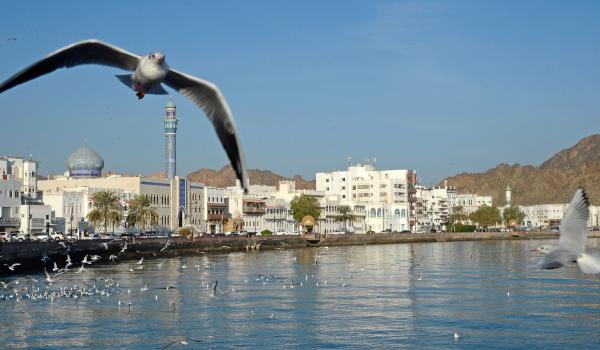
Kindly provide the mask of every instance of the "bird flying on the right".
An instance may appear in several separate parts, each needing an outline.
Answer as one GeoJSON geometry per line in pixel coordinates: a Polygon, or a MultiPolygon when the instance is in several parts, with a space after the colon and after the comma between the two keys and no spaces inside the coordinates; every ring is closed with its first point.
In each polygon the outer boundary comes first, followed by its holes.
{"type": "Polygon", "coordinates": [[[559,268],[569,263],[573,262],[577,263],[582,272],[589,274],[595,274],[600,273],[600,258],[589,254],[585,253],[585,249],[588,231],[587,224],[589,217],[589,209],[590,203],[584,189],[580,188],[576,191],[561,222],[560,229],[560,234],[558,244],[552,247],[547,254],[536,264],[536,268],[545,269],[552,269],[559,268]]]}

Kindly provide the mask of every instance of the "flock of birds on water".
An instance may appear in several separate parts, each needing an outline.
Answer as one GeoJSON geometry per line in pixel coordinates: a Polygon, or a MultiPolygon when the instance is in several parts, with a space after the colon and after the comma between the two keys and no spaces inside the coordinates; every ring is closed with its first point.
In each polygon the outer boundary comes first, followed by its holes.
{"type": "MultiPolygon", "coordinates": [[[[25,275],[7,280],[0,280],[0,302],[46,302],[51,304],[64,299],[94,298],[98,304],[106,301],[113,302],[118,311],[130,313],[136,311],[136,298],[142,296],[153,298],[156,303],[163,303],[169,312],[175,313],[179,306],[176,300],[169,297],[168,293],[181,287],[177,285],[157,285],[151,280],[146,281],[138,291],[124,285],[117,278],[107,276],[87,278],[91,265],[101,262],[126,265],[126,271],[133,273],[142,270],[151,270],[160,271],[168,260],[159,255],[168,250],[171,243],[168,239],[164,246],[152,254],[160,260],[148,263],[143,257],[133,261],[121,262],[120,255],[127,251],[129,243],[118,240],[99,243],[107,252],[104,256],[93,254],[85,255],[81,261],[74,261],[69,255],[69,245],[64,242],[58,242],[65,250],[66,259],[63,266],[59,266],[56,261],[49,261],[48,255],[42,258],[44,266],[42,278],[35,275],[25,275]],[[117,255],[107,253],[111,244],[120,244],[120,249],[117,255]],[[67,273],[82,276],[76,279],[71,278],[61,281],[67,273]]],[[[532,269],[553,269],[576,263],[583,273],[600,273],[600,259],[585,252],[587,237],[587,224],[589,201],[584,191],[578,188],[563,219],[558,243],[553,245],[544,244],[532,250],[544,255],[532,269]]],[[[274,283],[285,289],[301,288],[311,283],[316,287],[349,287],[353,276],[342,276],[334,281],[321,281],[312,274],[295,278],[282,278],[266,272],[261,274],[248,276],[243,280],[243,284],[256,283],[272,286],[274,283]]],[[[208,280],[201,283],[207,294],[209,300],[226,297],[239,291],[234,287],[224,290],[220,289],[218,280],[208,280]]],[[[187,257],[181,256],[177,270],[184,272],[189,270],[198,272],[214,270],[217,266],[206,259],[203,264],[188,265],[187,257]]],[[[311,263],[316,266],[330,252],[328,247],[316,248],[311,263]]],[[[176,345],[187,345],[202,341],[185,336],[166,344],[163,349],[176,345]]],[[[20,262],[3,265],[12,273],[18,273],[20,262]]],[[[423,263],[423,257],[417,257],[413,265],[418,266],[423,263]]],[[[454,340],[460,340],[463,336],[455,331],[454,340]]],[[[422,280],[423,274],[419,272],[415,279],[422,280]]],[[[255,316],[255,309],[250,309],[249,316],[255,316]]],[[[298,263],[297,257],[293,257],[290,263],[298,263]]],[[[468,257],[472,259],[473,251],[467,251],[468,257]]],[[[269,319],[275,318],[274,313],[269,313],[269,319]]],[[[197,255],[206,253],[196,250],[197,255]]],[[[364,266],[359,269],[364,272],[364,266]]]]}

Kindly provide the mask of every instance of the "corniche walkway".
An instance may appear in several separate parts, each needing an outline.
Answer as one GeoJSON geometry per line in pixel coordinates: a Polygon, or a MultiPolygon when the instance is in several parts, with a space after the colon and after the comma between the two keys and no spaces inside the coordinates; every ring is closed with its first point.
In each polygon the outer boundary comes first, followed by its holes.
{"type": "MultiPolygon", "coordinates": [[[[271,236],[237,237],[209,236],[205,235],[192,240],[184,238],[148,238],[133,240],[80,240],[44,242],[40,241],[22,242],[5,242],[0,244],[0,276],[23,273],[30,271],[41,271],[45,267],[52,268],[54,261],[60,266],[64,266],[68,255],[74,263],[73,267],[87,255],[97,255],[101,257],[98,263],[107,262],[110,255],[116,255],[120,261],[138,259],[164,258],[182,255],[191,255],[201,253],[226,253],[234,251],[250,251],[254,250],[299,248],[308,246],[306,240],[300,236],[271,236]],[[13,272],[4,265],[10,266],[15,263],[21,263],[13,272]]],[[[488,232],[409,234],[391,233],[367,235],[361,234],[331,235],[321,240],[318,245],[323,246],[418,243],[462,241],[541,239],[558,239],[558,233],[545,231],[529,231],[525,232],[488,232]]],[[[594,231],[589,233],[589,238],[600,238],[600,232],[594,231]]]]}

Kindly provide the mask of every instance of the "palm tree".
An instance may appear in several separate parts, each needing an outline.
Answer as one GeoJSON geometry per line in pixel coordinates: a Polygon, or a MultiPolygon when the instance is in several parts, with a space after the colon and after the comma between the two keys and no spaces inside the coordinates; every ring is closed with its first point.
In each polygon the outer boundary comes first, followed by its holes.
{"type": "Polygon", "coordinates": [[[151,226],[158,226],[158,214],[156,208],[152,206],[151,202],[147,196],[140,195],[136,195],[129,203],[129,213],[126,220],[127,223],[130,227],[138,225],[144,232],[147,224],[151,226]]]}
{"type": "Polygon", "coordinates": [[[109,226],[112,226],[113,232],[115,227],[120,224],[123,218],[123,214],[118,195],[116,193],[108,191],[95,192],[91,197],[91,199],[95,208],[88,213],[87,217],[94,227],[100,223],[104,223],[104,231],[106,234],[109,226]]]}
{"type": "Polygon", "coordinates": [[[334,221],[339,222],[343,222],[344,226],[344,232],[347,232],[347,225],[348,221],[352,222],[355,218],[355,215],[353,214],[351,209],[350,206],[345,205],[341,205],[338,209],[339,214],[334,217],[334,221]]]}

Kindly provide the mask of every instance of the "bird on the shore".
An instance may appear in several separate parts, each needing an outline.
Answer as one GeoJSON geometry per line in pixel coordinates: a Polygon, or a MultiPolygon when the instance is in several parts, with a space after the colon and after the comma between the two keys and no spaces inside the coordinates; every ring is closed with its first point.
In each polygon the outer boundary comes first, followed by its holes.
{"type": "Polygon", "coordinates": [[[165,61],[165,55],[161,52],[152,52],[144,56],[139,56],[116,47],[97,40],[85,40],[62,48],[24,69],[11,77],[0,85],[0,93],[19,85],[61,68],[69,68],[80,65],[91,64],[97,64],[116,67],[133,73],[122,75],[116,75],[118,79],[128,87],[134,90],[138,99],[142,99],[146,94],[154,94],[163,95],[168,94],[161,85],[163,83],[182,94],[203,110],[212,124],[229,158],[235,172],[246,193],[249,185],[244,158],[238,138],[234,119],[229,107],[218,87],[212,83],[170,68],[165,61]]]}
{"type": "Polygon", "coordinates": [[[127,242],[125,242],[120,252],[120,253],[124,253],[127,249],[127,242]]]}
{"type": "Polygon", "coordinates": [[[110,261],[115,262],[116,259],[118,259],[118,257],[114,255],[110,255],[109,258],[110,261]]]}
{"type": "Polygon", "coordinates": [[[551,247],[549,251],[534,267],[541,269],[554,269],[559,268],[569,263],[576,262],[583,273],[592,274],[600,273],[600,258],[589,254],[585,254],[585,249],[588,231],[587,224],[589,217],[589,200],[584,190],[580,187],[575,193],[561,222],[560,229],[560,234],[558,244],[551,247]]]}
{"type": "Polygon", "coordinates": [[[19,263],[14,263],[11,265],[5,264],[3,265],[7,266],[10,271],[14,271],[15,267],[22,265],[19,263]]]}

